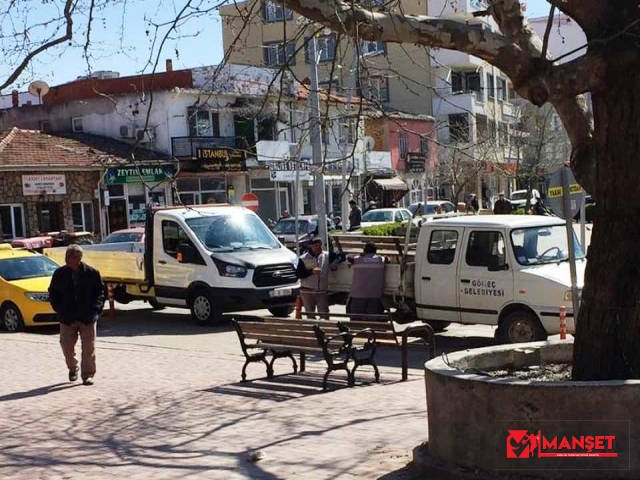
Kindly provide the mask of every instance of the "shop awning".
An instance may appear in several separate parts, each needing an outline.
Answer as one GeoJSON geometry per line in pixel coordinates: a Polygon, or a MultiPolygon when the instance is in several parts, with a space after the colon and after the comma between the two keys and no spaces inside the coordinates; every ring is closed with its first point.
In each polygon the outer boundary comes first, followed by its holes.
{"type": "Polygon", "coordinates": [[[373,182],[378,185],[381,189],[391,191],[408,191],[409,189],[406,183],[397,177],[392,178],[382,179],[373,179],[373,182]]]}

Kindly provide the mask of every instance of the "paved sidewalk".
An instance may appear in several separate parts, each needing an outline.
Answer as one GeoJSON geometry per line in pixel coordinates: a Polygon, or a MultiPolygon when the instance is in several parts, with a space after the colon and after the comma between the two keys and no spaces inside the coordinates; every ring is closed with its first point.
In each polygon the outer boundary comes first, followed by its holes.
{"type": "MultiPolygon", "coordinates": [[[[308,373],[301,376],[286,375],[292,371],[287,358],[276,361],[276,379],[238,383],[243,360],[235,333],[229,326],[211,329],[194,326],[185,311],[171,309],[154,313],[138,304],[119,312],[115,321],[100,321],[98,349],[98,374],[93,388],[66,382],[67,374],[55,331],[12,334],[1,333],[0,394],[0,478],[31,479],[77,479],[118,478],[158,480],[180,478],[235,479],[329,479],[376,478],[395,471],[400,478],[408,478],[399,471],[408,463],[413,447],[427,440],[427,420],[424,382],[420,368],[412,369],[409,381],[400,383],[399,349],[382,348],[381,363],[382,384],[366,384],[346,389],[342,373],[335,373],[336,390],[321,394],[322,364],[308,361],[308,373]],[[265,457],[254,463],[249,458],[253,452],[261,452],[265,457]]],[[[470,340],[474,345],[490,343],[490,329],[481,326],[470,340]]],[[[250,380],[265,377],[264,367],[254,363],[248,370],[250,380]]],[[[420,367],[424,351],[418,348],[412,351],[412,366],[420,367]]],[[[373,374],[364,368],[357,374],[365,383],[373,380],[373,374]]]]}

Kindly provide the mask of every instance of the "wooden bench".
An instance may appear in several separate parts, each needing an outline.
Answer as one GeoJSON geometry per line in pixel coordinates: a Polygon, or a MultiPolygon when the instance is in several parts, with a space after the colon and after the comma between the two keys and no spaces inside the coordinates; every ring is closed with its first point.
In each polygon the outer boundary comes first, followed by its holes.
{"type": "Polygon", "coordinates": [[[331,372],[344,369],[347,373],[348,386],[353,386],[355,382],[355,372],[358,367],[369,364],[374,368],[376,381],[380,380],[375,358],[377,340],[375,331],[369,330],[355,331],[343,326],[338,322],[276,318],[255,318],[248,320],[233,320],[246,361],[242,369],[242,382],[246,381],[246,370],[249,363],[260,362],[265,364],[268,378],[272,378],[274,373],[273,364],[279,358],[291,358],[295,375],[298,371],[298,366],[293,354],[300,354],[300,372],[305,371],[306,354],[322,354],[327,366],[323,381],[323,390],[327,389],[327,381],[331,372]],[[351,360],[354,364],[352,369],[348,368],[351,360]],[[271,355],[270,361],[266,358],[271,355]]]}
{"type": "MultiPolygon", "coordinates": [[[[330,321],[334,321],[338,326],[338,330],[345,333],[366,330],[370,330],[375,332],[377,342],[384,342],[396,344],[401,346],[402,360],[402,381],[407,380],[408,376],[408,338],[421,339],[428,347],[428,359],[435,357],[435,332],[431,326],[418,320],[407,324],[401,324],[395,321],[388,315],[373,315],[339,314],[330,313],[330,321]]],[[[313,315],[303,311],[302,315],[313,315]]]]}

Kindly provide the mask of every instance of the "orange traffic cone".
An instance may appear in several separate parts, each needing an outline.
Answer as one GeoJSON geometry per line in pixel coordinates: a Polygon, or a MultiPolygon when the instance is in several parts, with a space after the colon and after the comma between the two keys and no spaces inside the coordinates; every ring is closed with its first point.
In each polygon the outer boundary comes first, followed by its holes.
{"type": "Polygon", "coordinates": [[[107,287],[109,306],[109,318],[112,320],[116,319],[115,318],[115,305],[113,292],[113,288],[112,284],[108,283],[107,287]]]}
{"type": "Polygon", "coordinates": [[[299,295],[296,299],[295,308],[295,319],[300,320],[302,319],[302,300],[300,296],[299,295]]]}

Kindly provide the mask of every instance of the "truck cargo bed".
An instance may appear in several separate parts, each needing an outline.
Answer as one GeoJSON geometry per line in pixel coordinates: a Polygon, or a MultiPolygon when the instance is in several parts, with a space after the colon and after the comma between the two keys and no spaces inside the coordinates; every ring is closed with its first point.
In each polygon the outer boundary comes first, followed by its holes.
{"type": "MultiPolygon", "coordinates": [[[[95,268],[100,272],[102,279],[106,282],[140,284],[145,282],[144,261],[144,253],[138,253],[115,251],[104,251],[89,249],[84,249],[83,262],[95,268]]],[[[60,247],[56,248],[45,249],[43,253],[60,265],[64,265],[67,247],[60,247]]]]}
{"type": "MultiPolygon", "coordinates": [[[[384,291],[384,295],[393,296],[402,296],[410,298],[414,298],[414,278],[415,264],[412,263],[407,265],[404,274],[401,273],[401,266],[397,264],[389,264],[385,265],[384,291]]],[[[339,263],[337,271],[330,271],[329,278],[329,289],[331,293],[349,293],[351,289],[351,285],[353,281],[353,265],[346,263],[339,263]]]]}

